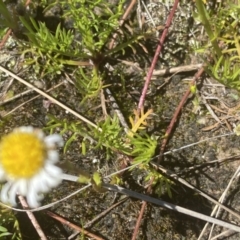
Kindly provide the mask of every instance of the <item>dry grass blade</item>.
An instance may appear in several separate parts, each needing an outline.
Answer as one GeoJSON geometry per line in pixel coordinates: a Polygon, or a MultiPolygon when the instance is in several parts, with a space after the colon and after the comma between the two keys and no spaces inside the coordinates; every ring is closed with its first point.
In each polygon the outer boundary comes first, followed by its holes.
{"type": "Polygon", "coordinates": [[[107,87],[105,90],[108,96],[109,100],[112,104],[112,106],[114,110],[114,111],[117,115],[121,124],[124,128],[127,133],[129,128],[127,123],[121,111],[120,112],[120,108],[115,99],[113,95],[109,89],[107,87]]]}
{"type": "Polygon", "coordinates": [[[31,89],[32,89],[44,97],[48,99],[52,102],[69,112],[75,116],[88,124],[92,126],[100,131],[102,131],[98,126],[84,117],[68,107],[57,100],[44,92],[33,85],[29,83],[23,79],[19,77],[15,74],[4,68],[5,67],[0,66],[0,70],[13,77],[13,78],[17,80],[31,89]]]}
{"type": "Polygon", "coordinates": [[[164,76],[166,74],[171,74],[183,72],[187,72],[197,70],[201,68],[202,66],[202,64],[196,64],[192,65],[189,65],[176,67],[164,69],[158,70],[154,70],[153,73],[153,77],[156,76],[164,76]]]}
{"type": "Polygon", "coordinates": [[[205,96],[201,96],[202,101],[212,116],[220,125],[221,123],[221,122],[217,116],[211,108],[210,105],[209,105],[204,97],[205,96]]]}
{"type": "Polygon", "coordinates": [[[214,199],[203,192],[190,184],[186,181],[178,176],[174,173],[168,170],[167,170],[161,166],[160,165],[156,165],[152,163],[155,166],[160,170],[169,176],[173,178],[179,182],[180,182],[191,189],[195,191],[200,195],[212,202],[218,206],[222,208],[239,219],[240,219],[240,215],[235,212],[232,210],[226,207],[219,202],[214,199]]]}
{"type": "Polygon", "coordinates": [[[173,204],[142,194],[133,191],[114,185],[107,184],[103,184],[103,185],[106,189],[124,194],[128,196],[142,200],[146,202],[152,203],[165,208],[181,213],[206,221],[223,227],[228,228],[237,232],[240,232],[240,226],[237,226],[209,216],[181,207],[177,205],[173,204]]]}
{"type": "MultiPolygon", "coordinates": [[[[5,117],[12,113],[26,104],[41,96],[42,95],[38,95],[21,104],[16,107],[9,112],[2,116],[3,117],[5,117]]],[[[17,95],[7,101],[4,102],[4,103],[0,104],[0,106],[3,104],[10,101],[11,99],[11,101],[19,97],[21,97],[25,94],[24,93],[27,94],[30,92],[28,91],[32,92],[32,90],[29,90],[25,91],[25,92],[17,95]]],[[[62,82],[47,90],[46,92],[50,92],[52,90],[57,88],[63,84],[63,82],[62,82]]]]}
{"type": "MultiPolygon", "coordinates": [[[[239,169],[237,169],[232,177],[229,182],[228,185],[220,198],[219,201],[220,202],[222,203],[223,202],[227,192],[230,188],[233,182],[233,181],[237,179],[240,171],[240,167],[237,168],[239,169]]],[[[217,204],[214,208],[211,214],[211,216],[215,216],[214,215],[216,212],[216,217],[217,217],[219,212],[223,205],[221,204],[222,205],[217,204]]],[[[202,237],[208,225],[208,224],[207,222],[203,229],[200,235],[199,236],[198,240],[200,240],[202,237]]],[[[214,226],[213,224],[210,235],[209,239],[211,237],[212,231],[214,226]]]]}

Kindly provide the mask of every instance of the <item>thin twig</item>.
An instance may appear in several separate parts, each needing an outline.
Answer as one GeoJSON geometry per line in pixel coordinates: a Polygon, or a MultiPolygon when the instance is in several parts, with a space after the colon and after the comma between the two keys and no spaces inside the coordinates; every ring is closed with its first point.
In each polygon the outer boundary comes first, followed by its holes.
{"type": "MultiPolygon", "coordinates": [[[[4,115],[1,117],[5,117],[11,114],[18,109],[28,103],[36,99],[42,95],[38,95],[30,99],[19,105],[10,111],[8,112],[4,115]]],[[[52,90],[57,88],[63,84],[65,83],[63,82],[60,83],[51,88],[46,91],[47,92],[53,91],[52,90]]],[[[27,94],[30,91],[32,92],[34,90],[29,90],[27,91],[23,92],[27,94]]],[[[24,94],[22,93],[17,96],[19,97],[23,95],[24,94]]],[[[15,97],[11,98],[11,100],[15,99],[17,97],[13,96],[15,97]]],[[[0,106],[3,105],[1,102],[0,106]]],[[[6,102],[7,101],[3,102],[6,103],[6,102]]]]}
{"type": "Polygon", "coordinates": [[[228,228],[235,231],[240,232],[240,226],[237,226],[229,223],[203,214],[187,209],[174,204],[170,203],[139,193],[123,188],[119,186],[108,184],[103,184],[103,187],[109,190],[121,193],[134,198],[158,205],[159,206],[181,213],[191,216],[195,218],[201,219],[201,220],[216,224],[220,226],[228,228]]]}
{"type": "Polygon", "coordinates": [[[154,70],[152,75],[155,76],[163,76],[167,74],[172,74],[178,72],[178,73],[181,72],[187,72],[197,70],[201,68],[202,66],[202,64],[195,64],[193,65],[188,65],[176,67],[164,69],[158,70],[154,70]]]}
{"type": "MultiPolygon", "coordinates": [[[[216,139],[218,138],[230,136],[235,135],[235,133],[231,132],[229,133],[228,133],[216,136],[209,138],[204,139],[197,142],[186,145],[176,149],[173,149],[169,151],[163,153],[164,156],[167,155],[177,152],[190,147],[203,143],[209,141],[213,141],[211,140],[216,139]]],[[[161,156],[160,155],[160,154],[156,156],[157,157],[161,156]]]]}
{"type": "MultiPolygon", "coordinates": [[[[183,97],[174,113],[174,114],[170,123],[166,131],[164,140],[163,141],[161,145],[159,158],[158,159],[158,164],[162,160],[163,154],[165,150],[167,143],[171,134],[172,130],[174,127],[180,112],[188,97],[191,91],[190,92],[190,88],[188,88],[188,89],[183,97]]],[[[203,74],[204,70],[203,66],[195,75],[193,80],[191,81],[191,85],[193,85],[198,78],[203,74]]]]}
{"type": "Polygon", "coordinates": [[[100,94],[101,105],[103,114],[105,118],[106,119],[108,115],[106,105],[106,100],[104,94],[103,89],[101,89],[100,94]]]}
{"type": "Polygon", "coordinates": [[[225,239],[231,239],[227,237],[229,237],[233,235],[233,234],[237,234],[235,231],[231,230],[228,230],[224,231],[217,235],[211,238],[210,240],[214,240],[225,239]]]}
{"type": "MultiPolygon", "coordinates": [[[[240,167],[238,167],[238,168],[235,172],[228,184],[227,188],[225,190],[222,194],[219,200],[219,202],[221,202],[222,203],[226,193],[229,189],[233,181],[238,178],[239,173],[240,171],[240,167]]],[[[221,205],[222,206],[219,206],[219,204],[217,204],[214,208],[211,214],[212,217],[218,209],[219,211],[220,209],[220,207],[223,208],[224,209],[222,204],[221,205]]],[[[206,223],[201,233],[198,238],[198,240],[200,240],[204,233],[204,232],[206,229],[208,225],[208,223],[206,223]]],[[[218,214],[218,212],[216,215],[217,218],[218,214]]],[[[232,214],[235,216],[236,216],[235,214],[231,213],[232,214]]]]}
{"type": "Polygon", "coordinates": [[[143,201],[140,212],[138,216],[138,217],[134,230],[132,237],[132,240],[135,240],[139,230],[141,224],[141,220],[143,217],[143,215],[147,206],[147,201],[143,201]]]}
{"type": "Polygon", "coordinates": [[[204,104],[208,110],[209,112],[216,121],[220,124],[222,124],[222,123],[214,112],[211,108],[209,104],[207,102],[204,96],[205,95],[201,95],[201,99],[204,104]]]}
{"type": "Polygon", "coordinates": [[[166,22],[165,27],[159,40],[159,42],[153,59],[149,70],[147,75],[143,90],[142,91],[141,97],[140,97],[138,105],[138,111],[140,112],[144,105],[145,98],[147,93],[148,87],[150,83],[153,72],[154,69],[158,59],[159,55],[161,51],[170,26],[175,12],[177,8],[179,1],[180,0],[175,0],[173,7],[168,17],[166,22]]]}
{"type": "MultiPolygon", "coordinates": [[[[154,58],[153,59],[149,70],[147,76],[141,96],[139,100],[138,107],[138,112],[139,114],[144,105],[145,97],[147,93],[148,87],[150,83],[152,75],[154,69],[156,64],[164,42],[168,32],[168,28],[170,27],[173,17],[178,5],[179,1],[180,0],[175,0],[173,7],[166,21],[165,27],[161,36],[159,40],[159,43],[155,52],[154,58]]],[[[132,240],[135,240],[137,236],[138,231],[145,207],[147,206],[146,202],[143,202],[142,204],[140,213],[136,224],[132,238],[132,240]]],[[[154,178],[152,178],[150,182],[150,185],[148,189],[148,192],[151,192],[151,187],[154,180],[154,178]]]]}
{"type": "Polygon", "coordinates": [[[93,224],[98,220],[104,216],[113,209],[124,202],[128,199],[129,199],[128,197],[124,197],[123,199],[118,202],[114,204],[104,211],[95,217],[90,221],[86,224],[85,223],[84,228],[88,228],[92,226],[92,224],[93,224]]]}
{"type": "MultiPolygon", "coordinates": [[[[34,212],[41,211],[49,208],[52,207],[57,204],[61,202],[65,201],[70,198],[83,191],[91,186],[91,184],[87,184],[89,185],[86,185],[79,189],[75,191],[70,194],[69,194],[65,197],[52,203],[45,205],[34,209],[24,210],[26,209],[21,209],[10,206],[6,204],[4,204],[1,202],[0,201],[0,205],[6,208],[19,212],[28,212],[26,211],[34,212]]],[[[78,179],[78,177],[75,178],[78,179]]]]}
{"type": "Polygon", "coordinates": [[[6,95],[8,91],[8,90],[12,84],[14,80],[12,77],[9,81],[5,81],[4,84],[1,94],[0,101],[6,97],[6,95]]]}
{"type": "Polygon", "coordinates": [[[0,106],[1,106],[12,101],[22,97],[29,94],[30,93],[34,92],[33,91],[32,89],[28,90],[27,90],[21,93],[17,94],[10,98],[4,99],[4,100],[0,102],[0,106]]]}
{"type": "MultiPolygon", "coordinates": [[[[120,21],[119,22],[119,26],[122,26],[127,17],[136,3],[136,0],[132,0],[125,12],[120,21]]],[[[109,45],[109,49],[113,49],[114,45],[115,42],[117,37],[118,33],[115,33],[113,36],[113,37],[109,45]]]]}
{"type": "Polygon", "coordinates": [[[91,233],[88,231],[74,224],[69,222],[69,221],[58,215],[50,211],[46,211],[47,214],[51,217],[57,220],[63,224],[82,233],[83,234],[88,236],[97,240],[104,240],[104,239],[92,233],[91,233]]]}
{"type": "MultiPolygon", "coordinates": [[[[26,211],[27,214],[32,223],[38,234],[41,240],[47,240],[47,239],[39,224],[38,223],[38,222],[35,217],[31,211],[26,211]]],[[[23,196],[19,195],[18,197],[24,209],[29,208],[29,207],[26,201],[23,196]]]]}
{"type": "Polygon", "coordinates": [[[176,174],[169,170],[168,170],[161,166],[153,163],[151,164],[159,169],[159,170],[167,175],[172,178],[184,185],[193,190],[198,194],[207,199],[218,206],[225,210],[237,218],[240,219],[240,215],[235,212],[232,210],[221,204],[221,202],[219,202],[208,195],[195,187],[180,177],[176,174]]]}

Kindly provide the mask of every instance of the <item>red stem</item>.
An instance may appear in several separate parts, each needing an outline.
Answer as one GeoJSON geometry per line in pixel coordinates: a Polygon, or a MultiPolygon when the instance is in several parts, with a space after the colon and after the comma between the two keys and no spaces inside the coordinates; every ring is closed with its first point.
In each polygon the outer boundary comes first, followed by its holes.
{"type": "MultiPolygon", "coordinates": [[[[155,54],[149,70],[147,75],[144,87],[142,91],[142,94],[139,101],[138,107],[138,111],[140,114],[140,112],[143,107],[147,90],[150,83],[151,78],[157,61],[167,34],[168,32],[168,28],[169,28],[173,18],[175,11],[177,8],[179,1],[180,0],[175,0],[173,7],[167,19],[165,27],[161,36],[159,40],[159,43],[155,52],[155,54]]],[[[138,233],[141,222],[147,203],[144,201],[142,204],[141,208],[140,213],[137,220],[132,238],[132,240],[135,240],[137,237],[137,233],[138,233]]],[[[151,193],[152,189],[152,187],[151,187],[154,180],[155,179],[151,179],[150,184],[150,185],[147,190],[148,193],[151,193]]]]}
{"type": "Polygon", "coordinates": [[[143,107],[144,103],[148,87],[150,83],[151,78],[156,64],[160,53],[162,49],[164,42],[168,32],[168,30],[171,24],[175,11],[177,8],[179,1],[180,0],[175,0],[174,6],[173,7],[168,17],[166,22],[165,27],[161,36],[159,40],[159,43],[155,52],[155,54],[148,72],[143,90],[142,91],[141,98],[140,96],[138,107],[138,113],[143,107]]]}
{"type": "MultiPolygon", "coordinates": [[[[164,140],[163,141],[161,145],[159,158],[158,159],[158,164],[162,160],[163,154],[165,150],[167,144],[173,128],[176,122],[180,112],[188,97],[190,93],[190,87],[189,87],[182,99],[174,113],[174,114],[170,123],[166,131],[164,140]]],[[[204,67],[203,67],[198,70],[198,71],[195,75],[193,79],[190,84],[193,85],[196,81],[202,74],[204,71],[204,67]]]]}

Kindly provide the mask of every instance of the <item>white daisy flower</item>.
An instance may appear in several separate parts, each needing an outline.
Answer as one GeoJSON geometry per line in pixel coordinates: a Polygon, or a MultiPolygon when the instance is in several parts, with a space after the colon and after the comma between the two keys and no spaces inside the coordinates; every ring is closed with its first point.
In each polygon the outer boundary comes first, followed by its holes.
{"type": "Polygon", "coordinates": [[[63,141],[61,135],[55,134],[46,137],[41,129],[35,129],[30,126],[24,127],[16,128],[13,132],[3,137],[0,143],[0,180],[1,182],[5,181],[6,183],[2,185],[0,196],[2,202],[13,205],[16,205],[16,195],[19,194],[25,196],[30,207],[34,208],[39,206],[39,202],[43,197],[42,193],[48,192],[53,188],[60,184],[62,180],[62,170],[54,164],[59,161],[59,155],[56,146],[63,146],[63,141]]]}

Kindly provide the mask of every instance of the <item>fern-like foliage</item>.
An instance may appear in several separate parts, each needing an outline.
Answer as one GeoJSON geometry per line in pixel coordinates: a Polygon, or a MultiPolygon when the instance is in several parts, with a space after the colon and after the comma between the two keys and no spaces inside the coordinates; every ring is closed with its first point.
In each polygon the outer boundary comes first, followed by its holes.
{"type": "Polygon", "coordinates": [[[84,103],[86,99],[93,98],[97,96],[102,88],[104,87],[102,83],[102,78],[100,74],[99,76],[99,73],[96,68],[91,70],[82,68],[78,68],[75,72],[76,84],[76,86],[80,93],[84,96],[86,96],[82,99],[81,104],[83,104],[84,103]],[[91,75],[88,73],[91,72],[91,75]]]}
{"type": "Polygon", "coordinates": [[[160,196],[165,192],[167,192],[167,193],[170,198],[172,197],[171,186],[173,183],[173,181],[172,181],[157,171],[152,167],[148,166],[145,166],[145,170],[146,169],[148,173],[146,177],[145,176],[145,181],[149,181],[153,179],[152,186],[154,186],[155,192],[156,193],[160,196]]]}
{"type": "Polygon", "coordinates": [[[30,22],[27,21],[24,17],[20,17],[21,20],[28,31],[26,34],[29,38],[31,44],[36,47],[38,48],[39,54],[47,53],[49,54],[53,53],[54,54],[58,54],[72,56],[74,55],[71,46],[74,36],[70,30],[68,31],[63,28],[62,30],[60,23],[59,25],[58,25],[55,33],[54,34],[47,28],[45,23],[41,22],[37,22],[32,18],[30,18],[30,22]]]}
{"type": "Polygon", "coordinates": [[[115,6],[108,3],[104,0],[90,1],[92,0],[71,0],[69,1],[60,1],[60,3],[65,10],[64,17],[69,18],[74,20],[74,27],[78,32],[81,36],[81,45],[83,46],[90,56],[94,56],[98,51],[99,53],[109,40],[111,36],[115,31],[118,27],[118,22],[120,17],[123,13],[123,5],[125,1],[121,0],[115,6]]]}
{"type": "MultiPolygon", "coordinates": [[[[45,62],[43,69],[45,74],[56,73],[60,74],[63,69],[65,63],[69,65],[70,61],[65,60],[65,58],[70,56],[75,57],[79,51],[74,51],[71,46],[73,40],[73,36],[72,32],[61,28],[60,23],[58,26],[55,33],[53,33],[46,27],[45,23],[39,22],[38,24],[34,19],[30,18],[28,22],[24,17],[20,17],[22,22],[28,31],[26,33],[29,39],[29,43],[30,47],[22,51],[22,55],[25,56],[25,64],[29,65],[32,64],[43,65],[40,63],[45,62]]],[[[71,62],[73,65],[73,60],[71,62]]]]}
{"type": "Polygon", "coordinates": [[[148,164],[152,157],[154,156],[157,145],[157,139],[155,136],[151,136],[151,137],[145,134],[144,136],[138,135],[140,134],[135,133],[134,136],[135,137],[132,137],[130,141],[133,147],[131,154],[134,158],[133,163],[135,163],[148,164]]]}
{"type": "Polygon", "coordinates": [[[51,115],[48,115],[49,119],[50,119],[47,124],[47,127],[45,127],[46,130],[50,130],[50,133],[52,133],[57,129],[62,129],[60,133],[62,135],[66,133],[71,133],[70,137],[66,140],[64,147],[64,153],[67,151],[71,143],[77,140],[80,141],[80,138],[78,137],[82,137],[82,140],[79,145],[82,145],[81,152],[84,156],[86,153],[86,140],[91,141],[91,137],[85,128],[85,127],[82,123],[82,122],[77,121],[79,122],[70,121],[66,119],[58,119],[55,117],[51,115]]]}
{"type": "Polygon", "coordinates": [[[152,115],[153,110],[151,109],[144,113],[143,109],[141,109],[140,116],[139,115],[137,111],[138,110],[134,110],[134,118],[130,116],[129,118],[131,125],[131,129],[128,133],[128,136],[132,137],[138,130],[145,129],[147,125],[147,117],[148,119],[151,113],[152,115]]]}
{"type": "Polygon", "coordinates": [[[97,139],[97,143],[96,148],[106,148],[107,160],[110,156],[112,151],[120,151],[124,153],[129,154],[129,148],[125,143],[123,132],[124,132],[122,128],[119,123],[119,121],[116,115],[114,115],[112,119],[109,115],[106,119],[106,120],[98,124],[98,125],[102,130],[100,133],[96,128],[94,131],[94,138],[97,139]]]}

